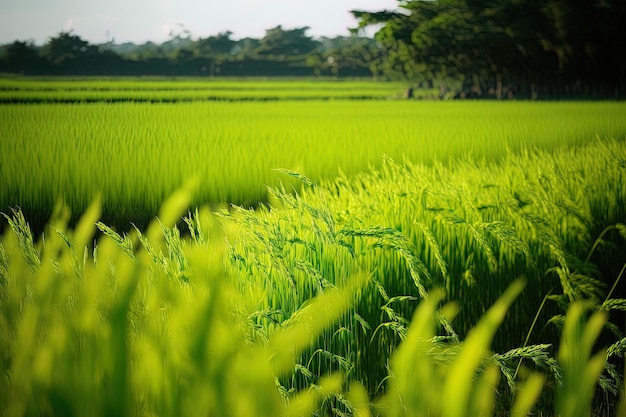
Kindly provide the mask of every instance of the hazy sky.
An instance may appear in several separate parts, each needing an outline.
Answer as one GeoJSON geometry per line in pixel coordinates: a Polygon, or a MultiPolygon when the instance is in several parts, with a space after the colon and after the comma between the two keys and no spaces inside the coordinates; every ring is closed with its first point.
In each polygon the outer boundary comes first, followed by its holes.
{"type": "Polygon", "coordinates": [[[204,37],[228,30],[234,32],[234,38],[251,37],[262,37],[266,30],[281,24],[285,28],[310,26],[309,35],[318,36],[344,35],[348,33],[347,28],[356,24],[349,11],[353,9],[378,10],[397,7],[398,0],[0,0],[0,43],[32,39],[39,45],[58,32],[70,30],[92,43],[101,43],[113,37],[117,44],[127,41],[142,42],[149,40],[160,42],[166,40],[172,30],[179,33],[181,24],[190,31],[193,38],[204,37]]]}

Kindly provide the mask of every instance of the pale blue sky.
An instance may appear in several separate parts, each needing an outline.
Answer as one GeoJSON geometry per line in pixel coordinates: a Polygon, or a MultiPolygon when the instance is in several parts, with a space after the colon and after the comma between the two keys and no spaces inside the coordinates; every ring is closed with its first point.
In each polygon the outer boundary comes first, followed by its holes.
{"type": "Polygon", "coordinates": [[[310,26],[309,34],[317,37],[349,34],[346,28],[356,26],[349,9],[380,10],[387,8],[397,8],[398,0],[186,0],[0,0],[0,43],[32,39],[41,46],[48,38],[64,30],[70,30],[92,43],[101,43],[112,37],[117,44],[128,41],[143,42],[149,40],[160,42],[166,40],[171,30],[180,31],[180,24],[190,31],[193,38],[204,37],[228,30],[233,32],[235,38],[252,37],[263,37],[265,30],[281,24],[286,28],[310,26]]]}

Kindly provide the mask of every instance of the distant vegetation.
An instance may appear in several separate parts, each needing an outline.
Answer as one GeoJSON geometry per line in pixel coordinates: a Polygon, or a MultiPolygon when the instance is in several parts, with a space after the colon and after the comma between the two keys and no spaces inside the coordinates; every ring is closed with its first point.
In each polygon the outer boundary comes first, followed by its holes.
{"type": "MultiPolygon", "coordinates": [[[[291,80],[227,79],[186,78],[173,80],[161,78],[91,78],[87,79],[65,78],[12,78],[0,78],[0,103],[10,104],[29,103],[87,103],[91,102],[106,103],[131,102],[140,103],[165,103],[199,101],[234,101],[321,100],[345,99],[354,100],[382,100],[401,96],[403,85],[398,82],[374,82],[370,80],[354,81],[306,79],[291,80]]],[[[433,90],[421,90],[414,94],[434,94],[433,90]]]]}
{"type": "Polygon", "coordinates": [[[297,170],[317,181],[343,174],[352,175],[381,165],[384,156],[429,164],[467,155],[488,160],[498,160],[509,150],[538,145],[545,149],[583,143],[596,136],[626,138],[626,104],[611,102],[594,103],[464,102],[409,102],[402,100],[381,100],[401,93],[401,84],[357,81],[157,80],[35,80],[29,79],[0,79],[0,119],[4,125],[0,133],[0,212],[18,205],[40,231],[59,197],[76,213],[81,213],[99,191],[103,193],[103,220],[124,230],[135,224],[145,224],[154,216],[161,201],[193,175],[202,180],[196,195],[196,203],[255,205],[269,201],[266,186],[275,186],[286,179],[272,170],[279,168],[297,170]],[[365,96],[378,100],[353,100],[365,96]]]}
{"type": "Polygon", "coordinates": [[[420,87],[439,88],[441,97],[544,98],[548,97],[609,98],[624,98],[626,94],[626,24],[626,3],[622,0],[518,0],[512,1],[490,0],[473,1],[463,0],[407,0],[398,2],[399,10],[386,10],[377,12],[353,11],[362,26],[383,25],[375,37],[384,53],[380,70],[389,77],[407,80],[420,87]]]}
{"type": "Polygon", "coordinates": [[[231,32],[226,32],[204,38],[192,39],[189,33],[184,32],[173,35],[170,40],[161,44],[148,43],[140,45],[126,43],[117,46],[113,41],[99,45],[90,44],[75,33],[63,32],[51,37],[45,45],[38,46],[26,41],[16,41],[4,46],[0,60],[0,72],[17,73],[27,75],[127,75],[180,76],[296,76],[373,77],[381,75],[377,67],[382,57],[382,52],[374,39],[358,36],[313,39],[306,34],[308,28],[285,29],[279,26],[266,31],[266,35],[262,39],[247,38],[236,40],[231,32]]]}
{"type": "Polygon", "coordinates": [[[195,38],[182,26],[171,34],[171,39],[161,44],[116,44],[113,39],[102,45],[92,45],[74,33],[63,32],[51,37],[44,46],[18,40],[0,49],[0,72],[34,75],[123,75],[241,77],[248,76],[365,77],[403,81],[406,87],[436,89],[438,98],[572,98],[617,99],[626,97],[626,52],[623,40],[626,36],[626,3],[621,0],[595,0],[571,2],[557,0],[479,1],[452,0],[442,1],[407,0],[399,2],[397,10],[371,11],[352,10],[359,23],[350,36],[324,37],[317,39],[307,35],[308,27],[286,28],[279,26],[267,30],[263,37],[237,39],[228,31],[206,37],[195,38]],[[372,39],[361,35],[360,29],[374,25],[380,29],[372,39]]]}
{"type": "Polygon", "coordinates": [[[583,146],[509,154],[501,164],[457,160],[451,167],[386,162],[380,171],[318,183],[294,173],[306,188],[297,196],[275,187],[272,210],[196,211],[184,218],[185,238],[175,224],[192,200],[193,183],[171,195],[149,227],[121,234],[99,221],[100,201],[96,198],[75,229],[67,229],[68,211],[58,206],[44,235],[35,240],[20,210],[6,214],[10,226],[0,239],[0,407],[6,416],[389,416],[451,417],[553,415],[563,417],[624,416],[623,364],[626,342],[623,332],[625,249],[626,154],[623,140],[597,140],[583,146]]]}

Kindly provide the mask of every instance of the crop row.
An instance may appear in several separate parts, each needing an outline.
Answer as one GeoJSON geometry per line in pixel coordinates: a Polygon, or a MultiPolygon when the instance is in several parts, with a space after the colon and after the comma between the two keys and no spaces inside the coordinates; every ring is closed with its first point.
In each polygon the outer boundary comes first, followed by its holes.
{"type": "MultiPolygon", "coordinates": [[[[348,278],[363,272],[369,277],[368,284],[356,298],[353,312],[336,327],[349,329],[339,340],[328,334],[325,349],[337,355],[349,353],[353,374],[373,392],[387,371],[384,357],[394,345],[403,340],[417,300],[423,299],[434,288],[445,288],[447,300],[458,302],[459,310],[453,325],[440,321],[440,335],[453,339],[466,337],[468,331],[516,278],[524,277],[529,283],[493,340],[493,347],[499,352],[509,352],[527,344],[546,346],[551,354],[558,344],[560,315],[571,302],[584,300],[601,310],[611,310],[609,299],[626,297],[619,280],[624,276],[626,232],[626,147],[623,141],[599,141],[550,154],[544,151],[526,151],[519,155],[510,154],[499,164],[459,160],[453,167],[396,164],[389,159],[380,171],[324,182],[319,186],[305,178],[306,192],[294,197],[277,188],[272,210],[238,211],[226,215],[232,224],[232,275],[242,277],[243,287],[264,286],[268,296],[264,309],[282,312],[288,316],[302,307],[310,297],[335,286],[344,286],[348,278]],[[541,323],[533,331],[533,320],[541,323]]],[[[616,306],[611,343],[623,337],[623,322],[616,306]]],[[[301,364],[318,362],[309,358],[301,364]]]]}
{"type": "Polygon", "coordinates": [[[0,103],[74,103],[97,102],[122,102],[126,101],[151,102],[212,101],[216,100],[235,101],[258,100],[264,101],[273,100],[354,99],[388,99],[396,96],[401,89],[400,85],[393,83],[354,81],[349,82],[329,81],[233,80],[191,79],[187,80],[119,79],[64,80],[60,79],[22,79],[0,78],[0,103]]]}
{"type": "Polygon", "coordinates": [[[394,92],[402,87],[400,83],[367,81],[313,80],[301,80],[295,79],[287,80],[259,78],[244,78],[240,79],[232,78],[221,79],[207,78],[188,78],[162,79],[154,77],[138,78],[90,78],[78,79],[53,77],[55,78],[30,78],[0,78],[0,91],[114,91],[118,90],[135,91],[206,90],[227,90],[231,91],[248,90],[282,91],[287,90],[325,90],[348,91],[357,90],[394,92]]]}
{"type": "Polygon", "coordinates": [[[594,140],[587,144],[548,151],[526,149],[489,164],[460,158],[449,166],[386,162],[377,170],[317,183],[293,171],[282,171],[305,185],[296,196],[280,187],[273,189],[272,209],[222,211],[217,216],[205,208],[185,218],[187,237],[174,225],[192,201],[193,184],[171,196],[148,229],[122,234],[99,222],[100,202],[92,203],[73,232],[67,229],[68,211],[57,209],[44,237],[36,243],[20,211],[8,215],[12,227],[0,240],[0,364],[2,368],[0,403],[9,415],[377,415],[488,416],[504,410],[523,416],[535,406],[541,392],[552,399],[534,409],[537,414],[553,411],[563,417],[590,416],[597,382],[612,414],[623,391],[621,372],[615,365],[624,354],[626,340],[613,315],[626,305],[620,283],[624,275],[626,236],[626,147],[623,140],[594,140]],[[96,246],[91,243],[97,226],[102,234],[96,246]],[[539,326],[531,322],[539,311],[539,326]]]}
{"type": "Polygon", "coordinates": [[[314,101],[310,102],[144,104],[36,105],[0,105],[0,176],[3,185],[0,191],[0,206],[4,212],[9,207],[19,206],[39,231],[59,197],[76,213],[82,212],[98,192],[103,196],[103,219],[126,230],[130,222],[145,224],[155,215],[161,200],[194,176],[200,182],[195,203],[255,205],[268,199],[267,187],[286,181],[287,186],[297,186],[273,170],[283,168],[298,171],[317,181],[335,177],[341,172],[350,175],[380,166],[384,154],[398,161],[406,160],[428,164],[470,154],[476,159],[499,160],[508,149],[519,150],[522,146],[548,149],[583,143],[596,136],[622,138],[626,135],[625,105],[621,103],[457,103],[385,101],[381,102],[314,101]]]}

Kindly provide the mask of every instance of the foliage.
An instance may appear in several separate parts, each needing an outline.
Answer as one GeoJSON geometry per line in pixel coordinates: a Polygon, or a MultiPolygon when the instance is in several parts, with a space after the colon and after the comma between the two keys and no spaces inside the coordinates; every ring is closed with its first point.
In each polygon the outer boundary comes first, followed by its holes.
{"type": "Polygon", "coordinates": [[[214,36],[199,39],[195,48],[191,50],[197,50],[199,54],[210,56],[224,57],[232,54],[237,44],[237,42],[231,38],[233,32],[227,31],[214,36]]]}
{"type": "Polygon", "coordinates": [[[53,64],[60,64],[64,61],[74,59],[88,52],[92,47],[90,49],[88,42],[82,39],[78,36],[68,32],[61,32],[55,37],[50,38],[50,40],[43,49],[43,55],[53,64]]]}
{"type": "Polygon", "coordinates": [[[259,39],[247,38],[235,40],[232,32],[228,31],[202,38],[193,39],[192,34],[182,25],[170,34],[171,39],[160,44],[150,42],[140,45],[126,43],[117,46],[113,40],[101,45],[93,45],[71,32],[63,32],[51,37],[46,44],[40,47],[15,40],[0,56],[0,72],[28,74],[69,75],[142,75],[215,76],[313,76],[370,77],[377,74],[375,56],[380,56],[379,49],[372,39],[355,35],[321,39],[332,42],[332,47],[307,35],[308,27],[288,29],[278,26],[267,30],[265,36],[259,39]],[[320,65],[316,58],[326,59],[332,54],[335,65],[320,65]]]}
{"type": "MultiPolygon", "coordinates": [[[[622,166],[614,161],[624,159],[623,141],[600,141],[551,154],[541,151],[508,156],[502,165],[455,161],[456,167],[385,164],[382,171],[316,184],[298,174],[306,186],[302,195],[294,197],[279,188],[273,190],[272,210],[238,210],[224,214],[231,224],[231,267],[236,275],[245,275],[244,285],[257,283],[268,290],[268,311],[294,312],[305,299],[335,285],[341,285],[345,277],[363,270],[368,271],[371,280],[355,300],[354,311],[344,317],[338,326],[346,333],[336,340],[331,333],[323,349],[348,361],[349,375],[364,385],[371,397],[379,393],[380,383],[388,371],[384,358],[391,347],[406,341],[408,325],[416,302],[436,287],[445,287],[447,299],[459,302],[460,311],[453,324],[438,318],[439,335],[452,342],[466,337],[474,324],[516,276],[525,276],[530,283],[492,341],[497,353],[493,356],[512,391],[517,386],[521,364],[547,372],[552,382],[559,385],[562,377],[554,359],[550,358],[559,342],[559,328],[552,325],[571,302],[586,300],[595,311],[621,307],[625,293],[615,293],[626,260],[623,256],[624,238],[610,235],[609,231],[623,229],[625,191],[620,185],[625,174],[622,166]],[[600,258],[591,253],[601,246],[606,253],[600,258]],[[599,234],[602,224],[614,224],[599,234]],[[542,324],[536,329],[533,317],[542,324]]],[[[617,395],[622,378],[609,363],[599,383],[607,395],[617,395]]],[[[623,346],[619,317],[605,327],[616,334],[604,334],[601,343],[623,346]]],[[[620,361],[614,353],[606,357],[614,364],[620,361]]],[[[312,363],[305,354],[302,366],[312,363]]]]}
{"type": "Polygon", "coordinates": [[[606,351],[593,352],[594,345],[606,321],[606,315],[601,312],[597,312],[590,317],[585,324],[583,318],[584,308],[582,303],[578,302],[571,305],[566,318],[559,353],[559,360],[563,374],[563,389],[557,391],[557,403],[558,415],[565,417],[584,416],[590,415],[594,388],[601,374],[604,370],[607,357],[606,351]]]}
{"type": "MultiPolygon", "coordinates": [[[[146,101],[125,103],[0,105],[0,117],[4,128],[0,132],[0,205],[2,212],[19,205],[38,234],[59,197],[76,213],[82,212],[98,192],[103,194],[103,221],[119,230],[128,230],[131,222],[143,228],[156,213],[160,202],[193,175],[203,179],[194,202],[215,205],[233,203],[248,207],[269,201],[266,186],[277,186],[284,177],[272,169],[286,168],[302,172],[315,181],[333,178],[340,172],[350,175],[381,166],[383,153],[397,161],[408,160],[428,164],[470,154],[477,159],[498,160],[509,150],[519,150],[521,146],[549,148],[582,143],[595,136],[622,138],[626,132],[623,103],[456,103],[338,100],[342,97],[387,97],[399,92],[399,84],[356,82],[277,81],[267,84],[257,81],[141,80],[94,80],[74,81],[21,79],[0,81],[0,98],[26,100],[113,101],[117,100],[146,101]],[[168,101],[213,97],[216,102],[194,102],[171,105],[168,101]],[[333,97],[329,101],[312,100],[317,97],[333,97]]],[[[284,185],[299,187],[294,181],[284,185]]]]}
{"type": "Polygon", "coordinates": [[[319,380],[317,391],[303,392],[287,404],[282,402],[274,385],[274,378],[293,366],[293,358],[319,330],[333,321],[349,298],[349,290],[331,292],[312,300],[265,344],[252,343],[245,337],[250,328],[242,313],[251,300],[234,290],[231,282],[222,276],[219,231],[209,224],[203,225],[208,234],[190,244],[172,238],[173,223],[189,201],[189,192],[184,190],[171,197],[160,213],[161,220],[153,223],[143,236],[135,233],[131,238],[135,249],[129,254],[108,235],[102,236],[92,248],[89,244],[99,212],[98,202],[89,208],[74,232],[64,230],[66,214],[62,211],[53,218],[54,231],[36,246],[41,264],[25,268],[24,248],[34,243],[18,231],[27,227],[17,215],[10,231],[2,239],[2,304],[0,309],[2,385],[0,403],[4,415],[177,415],[263,416],[310,414],[317,401],[337,391],[337,377],[319,380]],[[190,271],[181,270],[180,256],[189,262],[190,271]],[[166,249],[176,249],[175,257],[167,253],[166,249]],[[180,279],[183,271],[189,279],[180,279]]]}
{"type": "MultiPolygon", "coordinates": [[[[332,344],[335,336],[343,333],[342,321],[367,289],[366,281],[352,278],[312,295],[293,311],[268,310],[266,300],[272,297],[268,288],[222,270],[223,236],[212,215],[205,209],[186,219],[192,235],[179,240],[175,223],[191,200],[192,184],[169,198],[148,230],[120,236],[102,224],[97,227],[106,232],[91,245],[100,208],[98,200],[86,211],[75,231],[66,229],[67,211],[59,206],[44,240],[34,243],[24,219],[17,211],[11,218],[11,227],[0,240],[0,357],[3,376],[0,403],[6,415],[227,415],[240,416],[311,415],[425,415],[454,417],[493,414],[499,370],[489,349],[490,341],[511,305],[525,285],[516,280],[494,304],[462,343],[438,337],[438,324],[452,321],[456,310],[452,303],[439,307],[446,293],[435,289],[421,302],[406,326],[406,333],[397,349],[389,349],[384,357],[389,364],[384,393],[371,400],[361,381],[352,377],[348,366],[336,372],[332,363],[340,358],[350,366],[351,356],[340,357],[318,346],[332,344]],[[299,388],[288,389],[280,382],[291,373],[304,375],[306,382],[299,388]],[[308,350],[330,359],[317,368],[303,365],[308,350]]],[[[574,303],[567,315],[558,358],[564,374],[563,391],[557,390],[556,412],[569,417],[569,410],[589,410],[595,382],[606,358],[599,353],[589,360],[589,351],[605,318],[598,312],[587,323],[582,339],[577,332],[582,328],[581,304],[574,303]],[[577,370],[594,368],[593,375],[580,376],[577,370]]],[[[513,415],[526,415],[534,406],[543,383],[543,377],[535,372],[521,384],[512,409],[513,415]]],[[[386,304],[412,300],[395,297],[386,304]]],[[[279,231],[267,230],[269,238],[279,231]]]]}
{"type": "Polygon", "coordinates": [[[610,97],[623,96],[624,59],[622,38],[626,37],[622,23],[626,15],[626,9],[621,1],[598,1],[566,2],[558,0],[520,1],[411,0],[399,2],[399,10],[378,12],[352,11],[362,27],[374,24],[382,25],[376,36],[383,46],[386,54],[385,73],[420,84],[440,87],[440,97],[511,97],[564,96],[591,94],[610,97]]]}
{"type": "Polygon", "coordinates": [[[594,98],[615,99],[624,98],[626,52],[622,39],[626,38],[623,22],[626,17],[626,7],[622,0],[598,0],[567,2],[562,0],[469,1],[463,0],[401,0],[396,10],[372,11],[355,10],[351,13],[359,20],[359,27],[351,29],[351,35],[315,39],[307,35],[308,27],[284,28],[280,25],[266,30],[262,38],[234,39],[230,30],[196,40],[182,24],[170,33],[171,38],[161,44],[115,44],[113,40],[101,45],[93,45],[71,32],[59,32],[40,47],[17,40],[6,47],[0,57],[0,72],[36,75],[110,75],[207,76],[292,76],[367,77],[401,80],[409,86],[438,90],[438,98],[594,98]],[[373,24],[379,29],[374,39],[360,35],[360,30],[373,24]]]}
{"type": "MultiPolygon", "coordinates": [[[[154,78],[132,78],[94,79],[56,78],[48,79],[26,78],[0,78],[0,104],[52,103],[116,103],[125,102],[148,103],[172,103],[196,101],[264,101],[295,100],[299,101],[322,100],[386,100],[395,96],[402,88],[402,84],[390,82],[327,80],[295,80],[219,79],[186,78],[173,80],[154,78]]],[[[424,90],[424,94],[431,93],[424,90]]]]}
{"type": "MultiPolygon", "coordinates": [[[[606,397],[610,413],[624,389],[621,368],[626,345],[620,318],[626,304],[622,283],[626,268],[626,186],[626,156],[620,103],[389,103],[335,102],[197,103],[175,105],[4,106],[0,174],[11,207],[28,193],[51,207],[55,196],[64,193],[73,211],[92,200],[74,229],[67,209],[58,203],[48,226],[31,231],[28,211],[4,208],[7,230],[0,240],[0,405],[6,415],[424,415],[453,417],[510,411],[515,417],[552,410],[564,416],[585,415],[606,397]],[[263,169],[274,175],[263,195],[267,202],[252,209],[239,206],[200,208],[206,193],[240,174],[241,184],[261,182],[263,169]],[[197,175],[157,210],[158,202],[196,172],[186,172],[197,153],[196,167],[215,165],[216,172],[197,175]],[[236,160],[241,150],[232,140],[240,136],[257,159],[272,163],[255,171],[252,159],[236,160]],[[124,213],[135,225],[123,230],[103,219],[108,210],[124,213]],[[228,156],[213,156],[217,146],[231,150],[240,169],[224,169],[228,156]],[[52,160],[36,190],[28,189],[47,157],[52,160]],[[358,111],[362,132],[345,122],[358,111]],[[362,145],[364,140],[393,151],[380,162],[381,148],[362,145]],[[159,217],[144,227],[135,220],[141,215],[159,217]],[[284,128],[291,141],[281,142],[275,127],[284,128]],[[206,139],[208,131],[226,139],[218,144],[206,139]],[[235,111],[230,129],[218,128],[235,111]],[[322,120],[327,141],[319,141],[322,120]],[[272,159],[286,151],[292,159],[272,159]],[[361,142],[341,142],[353,136],[361,142]],[[335,176],[339,165],[346,173],[335,176]]],[[[100,86],[132,89],[133,81],[115,81],[100,86]]],[[[153,93],[163,85],[148,80],[140,94],[153,93]]],[[[91,81],[66,85],[76,90],[99,87],[91,81]]],[[[45,82],[22,79],[26,88],[40,89],[45,82]]],[[[182,90],[197,86],[192,79],[182,90]]]]}
{"type": "Polygon", "coordinates": [[[45,65],[45,60],[39,56],[36,46],[30,42],[23,42],[17,40],[5,47],[0,59],[4,62],[5,70],[13,73],[22,74],[33,71],[34,69],[45,65]]]}
{"type": "Polygon", "coordinates": [[[256,54],[274,57],[285,57],[303,55],[307,54],[316,49],[319,44],[306,35],[306,31],[310,28],[306,27],[285,30],[280,25],[266,31],[266,35],[260,41],[256,54]]]}

